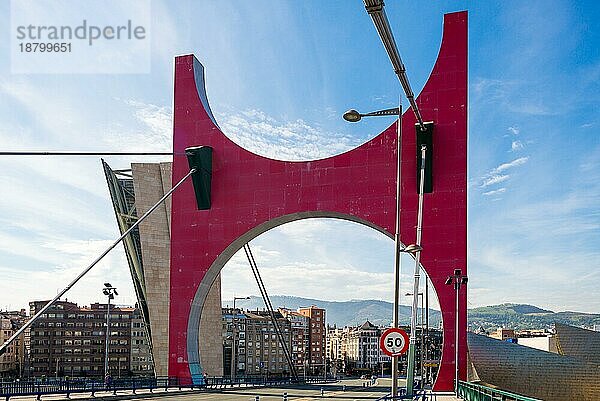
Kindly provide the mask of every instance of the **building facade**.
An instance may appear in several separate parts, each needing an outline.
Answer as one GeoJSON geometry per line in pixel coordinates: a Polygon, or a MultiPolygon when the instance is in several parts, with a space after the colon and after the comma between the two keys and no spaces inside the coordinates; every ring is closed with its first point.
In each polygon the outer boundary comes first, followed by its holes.
{"type": "Polygon", "coordinates": [[[517,337],[515,333],[515,330],[511,329],[503,328],[498,328],[497,330],[489,335],[489,337],[500,340],[505,341],[511,341],[515,340],[515,343],[517,337]]]}
{"type": "MultiPolygon", "coordinates": [[[[25,353],[25,332],[9,346],[4,354],[0,356],[0,377],[20,377],[23,371],[26,362],[25,353]]],[[[19,311],[8,311],[4,312],[0,311],[0,345],[6,341],[24,324],[27,319],[26,311],[23,309],[19,311]]]]}
{"type": "Polygon", "coordinates": [[[291,355],[297,374],[303,374],[307,369],[309,361],[310,337],[310,318],[299,313],[299,312],[284,308],[279,308],[279,312],[288,320],[290,321],[291,329],[291,355]]]}
{"type": "Polygon", "coordinates": [[[348,334],[350,329],[348,327],[340,328],[327,326],[326,349],[326,358],[330,367],[332,375],[337,376],[342,373],[346,372],[347,360],[348,350],[347,352],[348,342],[348,334]]]}
{"type": "MultiPolygon", "coordinates": [[[[105,360],[107,304],[95,303],[87,307],[80,307],[75,303],[64,301],[58,301],[29,328],[29,337],[27,374],[34,377],[64,377],[103,377],[105,360]]],[[[109,345],[108,360],[109,372],[112,377],[145,376],[154,374],[144,322],[139,308],[111,306],[109,324],[109,345]]],[[[33,315],[46,305],[48,301],[30,301],[30,314],[33,315]]]]}
{"type": "Polygon", "coordinates": [[[310,320],[309,339],[308,362],[308,371],[312,374],[322,374],[326,369],[325,360],[326,346],[326,328],[325,324],[326,316],[326,310],[313,305],[309,307],[298,308],[298,313],[309,318],[310,320]]]}
{"type": "Polygon", "coordinates": [[[134,376],[154,376],[154,369],[151,349],[147,334],[145,321],[139,308],[132,308],[131,323],[131,347],[130,370],[134,376]]]}
{"type": "MultiPolygon", "coordinates": [[[[232,363],[231,354],[236,355],[233,364],[236,376],[251,376],[288,375],[291,370],[285,355],[284,349],[277,335],[268,311],[242,311],[238,309],[223,308],[223,352],[224,358],[223,363],[225,376],[230,376],[232,363]],[[232,353],[232,342],[235,338],[235,345],[232,353]]],[[[291,323],[279,312],[274,312],[277,323],[288,351],[292,348],[291,323]]]]}
{"type": "MultiPolygon", "coordinates": [[[[386,374],[391,374],[391,358],[382,352],[379,346],[381,336],[387,328],[374,325],[367,320],[363,325],[342,328],[328,327],[327,342],[327,358],[333,374],[339,375],[343,373],[353,375],[365,373],[386,374]]],[[[417,376],[425,376],[430,383],[435,380],[441,356],[442,338],[442,330],[434,329],[424,330],[418,326],[416,333],[415,355],[417,376]]],[[[399,370],[402,374],[406,372],[406,354],[399,357],[399,370]]],[[[411,331],[408,327],[401,327],[408,333],[411,331]]]]}
{"type": "Polygon", "coordinates": [[[346,351],[347,353],[347,360],[357,371],[375,371],[381,368],[382,363],[389,363],[391,358],[384,354],[379,347],[379,341],[381,336],[382,330],[378,327],[374,325],[367,320],[365,323],[349,331],[346,337],[347,341],[346,351]]]}

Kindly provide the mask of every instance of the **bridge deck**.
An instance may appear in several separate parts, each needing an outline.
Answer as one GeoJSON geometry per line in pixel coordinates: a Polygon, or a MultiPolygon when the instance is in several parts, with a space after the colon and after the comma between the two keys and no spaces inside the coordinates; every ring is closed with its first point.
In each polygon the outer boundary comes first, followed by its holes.
{"type": "MultiPolygon", "coordinates": [[[[157,399],[169,401],[254,401],[258,395],[260,401],[283,401],[283,393],[287,393],[289,401],[334,400],[349,401],[376,400],[390,393],[389,380],[382,379],[374,386],[362,387],[369,381],[361,380],[344,380],[337,383],[265,388],[231,388],[218,391],[212,390],[179,391],[173,390],[166,392],[162,390],[154,390],[153,394],[146,390],[138,390],[136,395],[129,391],[118,391],[116,396],[109,392],[96,392],[94,401],[107,400],[148,400],[157,399]],[[324,392],[321,397],[321,388],[324,392]]],[[[443,393],[445,394],[435,394],[431,401],[459,401],[453,394],[443,393]]],[[[64,395],[43,395],[42,400],[52,401],[67,400],[64,395]]],[[[90,399],[90,393],[71,394],[70,400],[83,399],[90,399]]],[[[15,401],[30,400],[35,400],[35,396],[29,397],[12,397],[9,399],[15,401]]]]}

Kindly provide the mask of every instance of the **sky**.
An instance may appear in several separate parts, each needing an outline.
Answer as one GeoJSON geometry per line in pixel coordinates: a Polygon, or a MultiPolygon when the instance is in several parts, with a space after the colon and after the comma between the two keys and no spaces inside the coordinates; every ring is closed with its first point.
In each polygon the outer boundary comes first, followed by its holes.
{"type": "MultiPolygon", "coordinates": [[[[386,11],[415,94],[420,92],[434,64],[440,44],[443,13],[469,10],[469,112],[468,239],[469,307],[511,302],[532,304],[557,311],[600,312],[600,93],[600,5],[593,1],[449,1],[423,2],[398,0],[386,2],[386,11]]],[[[395,106],[402,91],[362,1],[151,1],[149,13],[149,69],[139,73],[17,73],[11,70],[11,2],[0,1],[0,150],[171,151],[173,56],[193,53],[205,66],[208,99],[220,127],[231,139],[255,153],[283,160],[308,160],[341,153],[377,135],[393,121],[382,118],[346,124],[340,115],[351,107],[365,112],[395,106]]],[[[34,300],[50,299],[119,236],[99,157],[0,157],[0,309],[19,309],[34,300]]],[[[290,223],[266,233],[251,242],[269,293],[333,300],[392,299],[393,241],[376,231],[354,223],[321,219],[290,223]]],[[[120,245],[70,291],[66,298],[80,304],[102,301],[101,284],[108,281],[121,290],[116,302],[130,305],[136,302],[123,249],[120,245]]],[[[259,294],[245,259],[236,254],[223,270],[223,299],[259,294]]],[[[76,19],[105,13],[135,20],[135,15],[119,14],[98,1],[91,1],[76,19]]],[[[127,168],[130,162],[170,161],[169,157],[107,157],[112,168],[127,168]]],[[[403,260],[402,289],[410,289],[411,260],[403,260]]],[[[128,55],[115,52],[110,63],[124,63],[128,55]]],[[[45,9],[30,9],[31,17],[45,9]]]]}

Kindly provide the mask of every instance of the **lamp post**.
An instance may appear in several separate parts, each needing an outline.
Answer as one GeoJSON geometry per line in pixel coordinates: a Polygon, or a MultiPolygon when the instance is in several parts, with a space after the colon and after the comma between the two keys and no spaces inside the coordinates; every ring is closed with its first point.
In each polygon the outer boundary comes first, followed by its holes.
{"type": "MultiPolygon", "coordinates": [[[[367,12],[370,16],[387,53],[398,79],[410,104],[421,131],[426,131],[426,127],[412,91],[405,68],[397,48],[395,40],[384,9],[384,0],[363,0],[367,12]]],[[[415,253],[415,266],[413,307],[411,315],[411,334],[408,355],[408,366],[406,386],[406,394],[412,396],[413,392],[414,362],[414,346],[415,340],[414,333],[414,329],[416,317],[416,311],[419,276],[419,270],[420,251],[415,253]]],[[[421,160],[422,160],[420,185],[419,192],[419,208],[417,228],[417,236],[416,245],[420,247],[421,241],[421,231],[422,215],[424,170],[426,147],[421,147],[421,160]]],[[[392,397],[397,396],[395,377],[393,369],[392,397]]],[[[393,361],[393,368],[397,366],[393,361]]],[[[398,166],[398,172],[400,171],[400,166],[398,166]]],[[[398,174],[398,184],[400,175],[398,174]]],[[[395,251],[398,252],[398,246],[395,251]]]]}
{"type": "Polygon", "coordinates": [[[415,263],[413,289],[413,300],[412,305],[410,338],[409,342],[406,385],[406,394],[412,397],[414,388],[415,353],[416,337],[416,327],[418,300],[418,295],[420,275],[420,257],[422,249],[420,246],[422,237],[423,204],[424,200],[424,187],[426,162],[427,146],[423,144],[420,149],[421,153],[420,179],[419,183],[417,223],[416,232],[416,245],[420,248],[414,255],[415,263]]]}
{"type": "Polygon", "coordinates": [[[459,370],[459,324],[460,310],[459,306],[460,294],[460,289],[461,285],[466,285],[468,281],[467,275],[463,275],[461,269],[455,269],[453,275],[448,276],[445,282],[446,285],[454,285],[456,296],[455,324],[455,382],[454,384],[455,392],[458,396],[459,370]]]}
{"type": "MultiPolygon", "coordinates": [[[[428,284],[429,280],[426,276],[425,283],[425,338],[425,342],[424,346],[425,350],[424,355],[426,361],[429,365],[429,289],[428,284]]],[[[430,370],[430,366],[426,366],[426,372],[425,383],[429,385],[430,370]]]]}
{"type": "MultiPolygon", "coordinates": [[[[402,250],[400,240],[400,205],[401,199],[400,195],[401,189],[401,165],[402,125],[402,106],[401,104],[396,108],[388,109],[362,114],[352,108],[342,115],[344,119],[349,122],[359,122],[363,117],[378,116],[385,116],[394,115],[398,116],[397,121],[397,159],[396,182],[396,208],[395,231],[394,238],[395,244],[394,283],[393,327],[398,329],[399,297],[400,267],[400,257],[401,252],[411,252],[411,250],[406,251],[409,247],[402,250]]],[[[398,356],[392,356],[391,375],[392,380],[391,391],[391,397],[397,397],[398,393],[398,356]]]]}
{"type": "MultiPolygon", "coordinates": [[[[423,366],[424,360],[423,362],[424,356],[424,341],[425,343],[424,336],[424,310],[423,305],[424,305],[423,301],[424,293],[419,291],[418,295],[421,299],[421,321],[420,325],[421,331],[420,356],[421,377],[423,381],[423,374],[424,364],[423,366]]],[[[413,293],[409,293],[411,292],[405,294],[405,296],[413,296],[413,293]]]]}
{"type": "Polygon", "coordinates": [[[107,305],[106,324],[105,349],[105,364],[104,368],[105,374],[105,379],[109,374],[109,350],[110,328],[110,308],[111,300],[115,298],[113,297],[118,294],[115,287],[114,287],[109,283],[104,283],[103,294],[107,296],[108,301],[107,305]]]}
{"type": "Polygon", "coordinates": [[[233,302],[232,325],[232,349],[231,360],[230,373],[232,384],[236,374],[235,362],[235,358],[236,328],[236,300],[246,300],[251,298],[249,296],[245,297],[235,297],[234,295],[233,302]]]}

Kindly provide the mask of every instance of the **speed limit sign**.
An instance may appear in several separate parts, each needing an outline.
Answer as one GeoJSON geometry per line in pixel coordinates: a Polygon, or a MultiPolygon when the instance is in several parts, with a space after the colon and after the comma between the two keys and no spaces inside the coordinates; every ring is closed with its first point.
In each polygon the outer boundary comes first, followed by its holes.
{"type": "Polygon", "coordinates": [[[387,355],[392,357],[399,356],[403,354],[407,351],[409,344],[409,338],[407,334],[404,330],[397,328],[390,328],[385,331],[382,335],[380,339],[380,347],[383,352],[387,355]]]}

